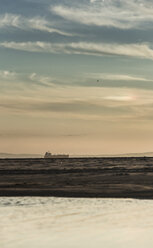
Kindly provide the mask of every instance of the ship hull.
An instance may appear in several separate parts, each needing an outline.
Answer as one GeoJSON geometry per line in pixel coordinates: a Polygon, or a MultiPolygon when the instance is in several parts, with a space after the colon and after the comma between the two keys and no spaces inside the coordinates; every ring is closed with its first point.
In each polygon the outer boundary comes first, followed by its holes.
{"type": "Polygon", "coordinates": [[[45,159],[60,158],[69,158],[69,155],[53,155],[49,156],[44,156],[45,159]]]}

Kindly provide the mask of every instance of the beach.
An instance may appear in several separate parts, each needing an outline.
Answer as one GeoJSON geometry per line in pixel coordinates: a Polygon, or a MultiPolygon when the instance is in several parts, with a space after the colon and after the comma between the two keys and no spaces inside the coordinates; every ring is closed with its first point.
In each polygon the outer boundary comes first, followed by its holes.
{"type": "Polygon", "coordinates": [[[130,157],[124,158],[120,157],[114,158],[100,158],[94,157],[92,158],[79,158],[57,159],[41,159],[37,158],[15,159],[0,159],[0,196],[47,196],[70,197],[95,197],[128,198],[149,199],[153,199],[153,157],[130,157]]]}

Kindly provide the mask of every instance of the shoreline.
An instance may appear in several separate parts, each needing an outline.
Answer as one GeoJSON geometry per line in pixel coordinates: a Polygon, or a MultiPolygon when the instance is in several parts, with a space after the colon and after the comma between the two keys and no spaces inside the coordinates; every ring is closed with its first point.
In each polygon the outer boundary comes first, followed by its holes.
{"type": "Polygon", "coordinates": [[[47,197],[60,197],[83,198],[118,198],[149,199],[153,199],[153,157],[132,157],[98,158],[94,157],[92,158],[87,158],[41,159],[0,159],[0,197],[15,197],[19,196],[24,197],[28,196],[47,197]]]}
{"type": "Polygon", "coordinates": [[[105,198],[122,199],[129,199],[146,200],[153,200],[153,195],[146,195],[144,196],[140,194],[139,197],[137,193],[135,194],[127,194],[126,196],[124,195],[116,194],[118,195],[112,194],[111,195],[105,194],[99,194],[77,193],[72,193],[64,192],[66,193],[60,192],[40,192],[42,191],[36,192],[31,192],[33,191],[28,192],[24,191],[22,192],[14,191],[13,193],[9,191],[7,192],[0,193],[0,198],[3,197],[52,197],[69,198],[94,198],[99,199],[97,198],[102,198],[107,199],[105,198]]]}

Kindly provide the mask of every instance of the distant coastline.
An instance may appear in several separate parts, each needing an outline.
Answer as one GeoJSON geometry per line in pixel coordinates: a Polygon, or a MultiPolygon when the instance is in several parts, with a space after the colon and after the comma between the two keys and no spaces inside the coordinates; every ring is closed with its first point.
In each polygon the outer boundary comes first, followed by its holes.
{"type": "Polygon", "coordinates": [[[20,153],[22,154],[7,153],[0,153],[0,158],[3,158],[1,159],[6,158],[43,158],[43,155],[39,154],[28,154],[24,153],[26,154],[22,153],[24,154],[20,153]]]}
{"type": "MultiPolygon", "coordinates": [[[[73,158],[89,158],[98,157],[96,158],[105,157],[146,157],[144,156],[149,157],[153,157],[153,152],[145,152],[141,153],[131,153],[115,154],[101,154],[97,155],[91,154],[93,155],[88,154],[82,155],[75,155],[71,154],[70,157],[73,158]]],[[[8,153],[0,153],[0,159],[7,158],[44,158],[44,155],[42,154],[19,153],[20,154],[8,153]]]]}

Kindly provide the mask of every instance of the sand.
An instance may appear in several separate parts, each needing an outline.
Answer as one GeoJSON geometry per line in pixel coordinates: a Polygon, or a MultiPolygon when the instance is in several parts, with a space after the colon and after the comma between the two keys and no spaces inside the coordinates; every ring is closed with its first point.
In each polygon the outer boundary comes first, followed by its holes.
{"type": "Polygon", "coordinates": [[[134,158],[80,158],[58,159],[0,159],[0,196],[48,196],[71,197],[97,197],[130,198],[149,199],[153,199],[153,158],[145,157],[136,157],[134,158]]]}

